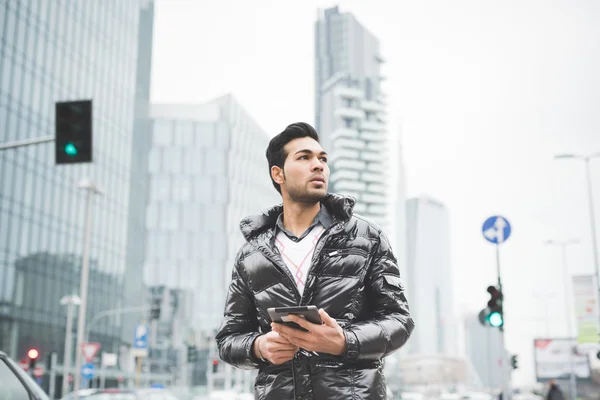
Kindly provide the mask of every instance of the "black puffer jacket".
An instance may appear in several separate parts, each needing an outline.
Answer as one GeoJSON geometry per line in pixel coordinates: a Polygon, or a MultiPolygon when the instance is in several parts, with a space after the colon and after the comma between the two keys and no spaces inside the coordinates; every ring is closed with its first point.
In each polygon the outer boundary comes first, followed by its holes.
{"type": "Polygon", "coordinates": [[[323,202],[333,217],[334,223],[321,237],[316,247],[303,295],[299,294],[291,274],[272,243],[276,219],[283,209],[279,205],[259,215],[244,219],[240,225],[247,242],[237,254],[225,307],[224,320],[216,336],[221,360],[239,368],[260,368],[255,384],[255,399],[277,399],[318,400],[386,399],[386,390],[382,359],[404,345],[414,328],[396,261],[386,237],[377,226],[351,213],[356,200],[331,193],[323,202]],[[348,349],[343,356],[321,354],[317,356],[300,350],[292,361],[280,365],[274,365],[260,361],[252,353],[252,345],[257,336],[270,330],[269,307],[314,305],[323,309],[343,327],[348,349]]]}

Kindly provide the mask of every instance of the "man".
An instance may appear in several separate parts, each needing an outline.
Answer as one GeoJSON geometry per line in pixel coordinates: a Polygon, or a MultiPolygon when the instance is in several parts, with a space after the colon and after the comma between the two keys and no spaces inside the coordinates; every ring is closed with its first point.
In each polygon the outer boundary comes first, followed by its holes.
{"type": "Polygon", "coordinates": [[[247,241],[237,255],[225,307],[224,320],[216,336],[221,359],[238,368],[260,368],[255,384],[255,399],[293,400],[386,399],[386,390],[382,359],[405,344],[414,328],[399,272],[387,238],[376,225],[353,213],[354,199],[328,193],[329,169],[327,155],[320,145],[317,132],[307,123],[294,123],[272,139],[266,152],[272,183],[282,196],[283,204],[241,221],[241,229],[247,241]],[[267,308],[311,305],[318,306],[323,325],[313,324],[301,318],[290,316],[290,320],[305,328],[307,332],[270,321],[267,308]]]}

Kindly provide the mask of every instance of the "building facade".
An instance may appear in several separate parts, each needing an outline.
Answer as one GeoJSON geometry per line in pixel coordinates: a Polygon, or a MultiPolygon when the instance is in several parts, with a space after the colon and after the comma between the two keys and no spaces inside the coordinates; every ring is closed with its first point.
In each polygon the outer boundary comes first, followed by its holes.
{"type": "Polygon", "coordinates": [[[416,329],[407,345],[407,353],[422,355],[457,355],[456,335],[457,329],[454,317],[452,279],[450,259],[450,244],[448,211],[444,205],[435,199],[424,197],[420,197],[407,200],[407,287],[406,291],[412,313],[420,328],[416,329]]]}
{"type": "Polygon", "coordinates": [[[212,374],[212,362],[216,360],[214,335],[223,318],[224,306],[236,254],[244,241],[239,224],[244,217],[280,203],[282,199],[271,183],[265,153],[270,137],[260,128],[230,94],[199,105],[183,105],[153,104],[150,110],[153,138],[148,167],[150,175],[150,197],[146,212],[147,250],[145,260],[145,282],[150,286],[164,285],[169,288],[194,293],[186,328],[194,333],[198,349],[198,361],[191,366],[190,378],[195,385],[223,386],[231,382],[232,371],[229,365],[219,369],[220,373],[212,374]],[[207,382],[207,370],[211,381],[207,382]]]}
{"type": "Polygon", "coordinates": [[[222,321],[224,304],[235,256],[244,241],[238,223],[246,216],[281,202],[281,198],[271,184],[265,153],[270,138],[248,115],[232,96],[228,95],[200,105],[152,105],[150,114],[153,121],[154,140],[149,160],[150,182],[150,198],[147,210],[147,235],[148,243],[145,262],[145,280],[150,286],[161,285],[194,292],[194,311],[191,324],[198,333],[212,335],[222,321]]]}
{"type": "Polygon", "coordinates": [[[380,53],[379,41],[349,13],[340,13],[339,8],[335,7],[320,11],[319,19],[316,23],[315,106],[315,126],[322,138],[323,147],[330,153],[331,159],[330,191],[350,195],[358,200],[355,211],[379,224],[386,231],[391,227],[390,192],[387,178],[390,169],[389,140],[386,125],[386,98],[381,88],[382,75],[380,70],[383,59],[380,53]]]}
{"type": "MultiPolygon", "coordinates": [[[[94,162],[89,164],[54,166],[54,145],[49,143],[0,151],[0,348],[16,359],[24,358],[28,348],[35,347],[41,352],[40,362],[49,351],[57,351],[59,365],[63,362],[66,319],[66,309],[58,303],[64,295],[79,294],[79,275],[82,261],[84,193],[75,186],[82,178],[89,178],[104,189],[105,195],[93,198],[90,255],[90,287],[87,312],[88,322],[100,311],[140,304],[142,286],[136,282],[142,274],[142,263],[130,263],[128,257],[134,250],[128,239],[130,201],[139,204],[145,200],[136,196],[130,181],[135,158],[132,139],[136,109],[135,100],[138,93],[149,92],[149,81],[137,81],[140,72],[149,76],[150,63],[139,63],[140,42],[151,41],[152,33],[153,3],[145,0],[128,1],[110,0],[91,2],[64,1],[58,2],[25,0],[0,2],[0,143],[53,135],[55,101],[89,99],[93,100],[94,162]]],[[[90,340],[101,341],[103,351],[118,353],[120,345],[133,338],[120,317],[109,317],[91,329],[90,340]]]]}

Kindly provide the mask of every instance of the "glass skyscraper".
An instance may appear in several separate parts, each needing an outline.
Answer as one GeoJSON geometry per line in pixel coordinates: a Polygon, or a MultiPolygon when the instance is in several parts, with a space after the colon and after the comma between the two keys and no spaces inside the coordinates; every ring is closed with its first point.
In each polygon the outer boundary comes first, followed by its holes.
{"type": "Polygon", "coordinates": [[[170,288],[194,290],[193,318],[190,322],[196,331],[210,334],[219,327],[223,317],[223,308],[236,253],[244,242],[239,223],[245,217],[281,202],[281,198],[271,184],[265,153],[270,137],[252,119],[230,94],[199,105],[152,104],[150,112],[153,123],[153,144],[149,160],[150,182],[150,196],[147,211],[147,243],[145,279],[149,286],[165,285],[170,288]]]}
{"type": "MultiPolygon", "coordinates": [[[[134,240],[144,228],[144,217],[129,211],[145,208],[144,173],[138,171],[145,161],[141,121],[136,121],[136,111],[148,100],[152,35],[153,3],[147,0],[54,1],[34,0],[0,0],[0,144],[24,139],[54,135],[54,110],[56,101],[87,99],[93,100],[94,161],[90,164],[54,166],[54,143],[48,143],[0,151],[0,348],[16,359],[22,359],[30,346],[40,349],[42,363],[46,352],[57,351],[59,364],[63,363],[66,311],[59,303],[62,296],[79,293],[79,275],[82,261],[84,193],[75,187],[82,178],[89,178],[104,189],[105,195],[93,198],[90,256],[90,280],[87,316],[88,321],[100,311],[129,306],[143,301],[142,270],[144,248],[144,239],[134,240]]],[[[117,316],[102,320],[92,328],[90,340],[102,342],[102,350],[118,353],[120,346],[131,340],[132,330],[117,316]]]]}
{"type": "MultiPolygon", "coordinates": [[[[271,184],[265,152],[270,138],[268,134],[258,126],[231,94],[197,105],[153,104],[150,110],[153,135],[153,143],[148,162],[150,177],[150,194],[147,209],[147,245],[145,271],[145,281],[148,286],[164,286],[191,294],[191,312],[181,329],[192,332],[198,344],[199,356],[189,376],[193,385],[207,385],[207,367],[210,357],[217,358],[214,334],[222,321],[225,301],[236,254],[245,240],[240,230],[240,220],[281,202],[281,197],[271,184]]],[[[235,380],[238,384],[250,382],[249,373],[237,371],[235,380]]],[[[185,372],[186,364],[177,369],[181,378],[185,372]]],[[[231,366],[225,365],[223,370],[231,374],[231,366]]],[[[181,347],[181,343],[171,342],[174,347],[181,347]]]]}

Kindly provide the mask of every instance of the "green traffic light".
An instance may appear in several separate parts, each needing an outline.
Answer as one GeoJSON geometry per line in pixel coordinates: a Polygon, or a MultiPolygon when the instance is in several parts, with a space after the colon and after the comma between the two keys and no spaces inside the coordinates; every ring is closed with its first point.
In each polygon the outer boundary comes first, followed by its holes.
{"type": "Polygon", "coordinates": [[[68,143],[65,147],[65,153],[68,155],[73,156],[77,155],[78,152],[76,147],[71,143],[68,143]]]}
{"type": "Polygon", "coordinates": [[[503,325],[503,320],[502,315],[498,312],[493,312],[488,316],[488,320],[491,326],[495,327],[499,327],[503,325]]]}

